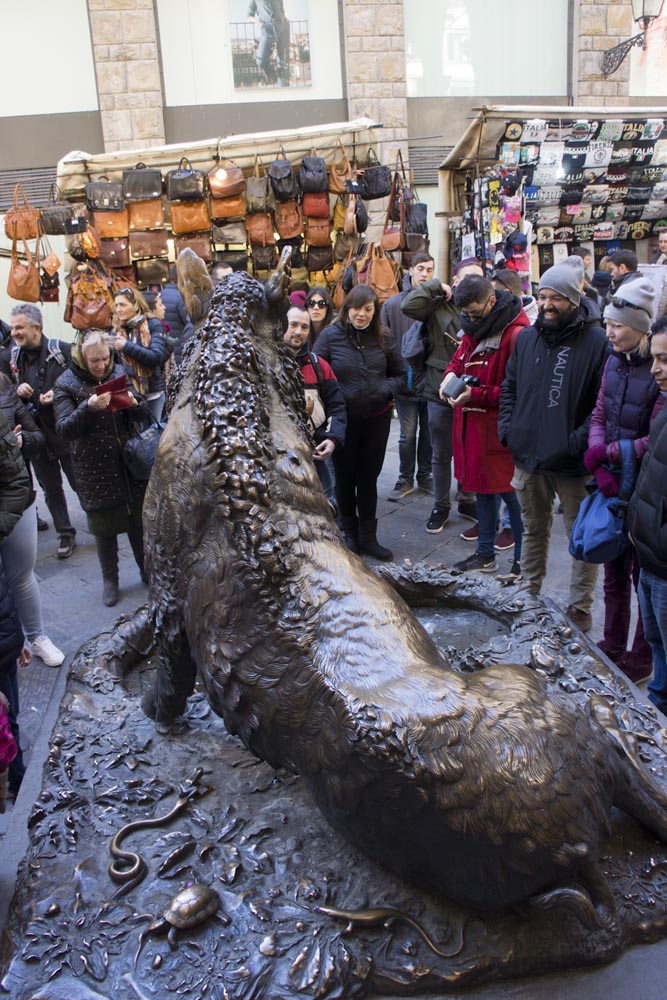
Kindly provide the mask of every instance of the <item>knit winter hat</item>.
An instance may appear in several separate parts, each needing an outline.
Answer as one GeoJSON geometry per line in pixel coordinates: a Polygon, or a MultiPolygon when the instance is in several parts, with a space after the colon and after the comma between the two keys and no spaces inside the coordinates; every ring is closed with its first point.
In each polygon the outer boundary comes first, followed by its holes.
{"type": "Polygon", "coordinates": [[[596,270],[593,274],[591,281],[592,285],[600,295],[606,295],[611,284],[612,276],[609,272],[602,270],[596,270]]]}
{"type": "Polygon", "coordinates": [[[539,283],[538,290],[547,289],[553,290],[567,299],[574,305],[579,306],[581,299],[581,286],[584,276],[584,264],[582,258],[575,256],[570,256],[562,262],[549,268],[542,276],[539,283]]]}
{"type": "Polygon", "coordinates": [[[650,281],[645,278],[638,278],[631,281],[625,281],[611,301],[604,309],[604,322],[611,320],[630,327],[643,333],[648,333],[654,318],[655,302],[655,291],[650,281]]]}

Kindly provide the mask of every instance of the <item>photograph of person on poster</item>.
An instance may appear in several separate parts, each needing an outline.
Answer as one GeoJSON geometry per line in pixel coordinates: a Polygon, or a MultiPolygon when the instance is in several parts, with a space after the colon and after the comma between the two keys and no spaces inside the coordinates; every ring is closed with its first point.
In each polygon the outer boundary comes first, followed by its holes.
{"type": "Polygon", "coordinates": [[[310,84],[310,59],[308,29],[308,0],[230,0],[232,56],[235,88],[304,86],[310,84]]]}

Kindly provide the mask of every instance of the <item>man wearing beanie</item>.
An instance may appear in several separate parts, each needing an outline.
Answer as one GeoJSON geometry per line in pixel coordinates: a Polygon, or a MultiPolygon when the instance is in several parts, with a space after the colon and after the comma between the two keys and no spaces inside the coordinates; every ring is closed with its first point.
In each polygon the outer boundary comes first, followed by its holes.
{"type": "MultiPolygon", "coordinates": [[[[546,572],[555,495],[562,501],[565,526],[568,538],[590,478],[582,459],[587,447],[590,415],[595,404],[607,351],[606,333],[600,324],[597,305],[581,294],[585,268],[580,257],[571,257],[544,272],[538,289],[538,319],[518,337],[506,371],[506,377],[502,387],[499,416],[499,438],[510,449],[516,469],[512,484],[520,500],[524,524],[522,571],[530,592],[539,595],[546,572]]],[[[568,608],[566,613],[583,631],[589,631],[597,566],[572,560],[568,608]]]]}

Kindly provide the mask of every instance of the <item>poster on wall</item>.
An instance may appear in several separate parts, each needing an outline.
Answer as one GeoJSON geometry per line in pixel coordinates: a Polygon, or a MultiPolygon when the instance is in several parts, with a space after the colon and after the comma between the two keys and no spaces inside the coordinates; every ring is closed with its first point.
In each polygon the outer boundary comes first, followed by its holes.
{"type": "Polygon", "coordinates": [[[234,88],[242,90],[264,88],[306,87],[311,85],[311,70],[308,13],[308,0],[229,0],[230,32],[234,88]]]}

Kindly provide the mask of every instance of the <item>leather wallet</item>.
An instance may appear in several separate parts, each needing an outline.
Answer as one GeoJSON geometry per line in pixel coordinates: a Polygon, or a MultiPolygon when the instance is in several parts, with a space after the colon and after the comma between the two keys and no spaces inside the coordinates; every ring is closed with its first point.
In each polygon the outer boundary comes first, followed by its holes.
{"type": "Polygon", "coordinates": [[[120,410],[134,406],[135,404],[128,390],[126,375],[123,374],[97,387],[96,392],[97,397],[110,391],[111,397],[109,405],[103,412],[111,412],[120,410]]]}

